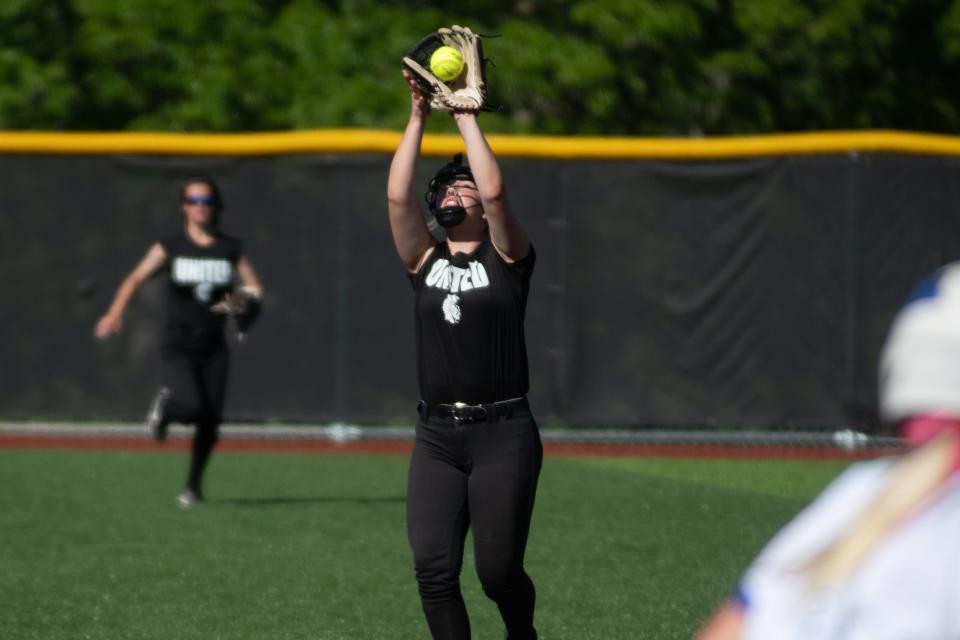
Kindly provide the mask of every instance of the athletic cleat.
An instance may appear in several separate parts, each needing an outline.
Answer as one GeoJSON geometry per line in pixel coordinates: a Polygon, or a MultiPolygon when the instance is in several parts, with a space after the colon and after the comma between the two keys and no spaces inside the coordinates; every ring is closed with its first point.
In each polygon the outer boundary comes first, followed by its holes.
{"type": "Polygon", "coordinates": [[[164,413],[165,404],[170,394],[169,388],[162,387],[158,392],[152,403],[146,419],[147,428],[153,440],[157,442],[161,442],[165,440],[167,433],[168,422],[165,418],[164,413]]]}
{"type": "Polygon", "coordinates": [[[177,496],[177,504],[183,509],[188,509],[199,506],[204,505],[206,502],[203,495],[191,489],[185,489],[177,496]]]}

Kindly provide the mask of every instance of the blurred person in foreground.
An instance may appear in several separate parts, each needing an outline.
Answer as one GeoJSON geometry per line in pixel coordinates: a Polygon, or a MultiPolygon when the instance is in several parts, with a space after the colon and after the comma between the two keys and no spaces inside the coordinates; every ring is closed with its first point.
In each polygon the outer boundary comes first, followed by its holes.
{"type": "Polygon", "coordinates": [[[748,569],[733,595],[696,636],[699,640],[769,639],[786,640],[862,640],[960,639],[960,463],[960,262],[946,266],[919,284],[894,321],[880,360],[880,412],[887,425],[897,428],[912,450],[902,457],[854,464],[829,485],[819,497],[773,538],[748,569]]]}
{"type": "Polygon", "coordinates": [[[538,428],[526,399],[529,383],[523,319],[536,254],[507,199],[498,162],[481,131],[476,111],[451,112],[466,148],[469,166],[459,156],[441,168],[429,183],[427,205],[447,236],[439,242],[431,235],[412,187],[430,103],[412,75],[404,71],[411,97],[411,116],[391,165],[388,181],[389,219],[395,244],[414,290],[418,379],[421,397],[407,490],[407,528],[422,605],[433,639],[466,640],[472,633],[459,582],[467,530],[472,527],[476,569],[486,596],[497,604],[510,640],[534,640],[537,636],[533,624],[536,589],[522,566],[543,455],[538,428]]]}
{"type": "Polygon", "coordinates": [[[235,320],[241,338],[257,316],[263,291],[261,284],[244,253],[240,241],[222,232],[219,227],[223,205],[218,186],[210,178],[194,178],[185,182],[180,189],[180,207],[183,217],[183,229],[154,243],[140,262],[119,286],[111,306],[95,326],[95,336],[102,340],[122,330],[124,311],[135,293],[150,277],[162,270],[167,286],[167,303],[161,347],[162,385],[148,412],[147,426],[155,441],[164,441],[169,423],[196,424],[186,485],[176,499],[181,507],[188,508],[204,503],[202,484],[203,474],[219,436],[228,376],[229,354],[225,332],[229,315],[235,320]]]}

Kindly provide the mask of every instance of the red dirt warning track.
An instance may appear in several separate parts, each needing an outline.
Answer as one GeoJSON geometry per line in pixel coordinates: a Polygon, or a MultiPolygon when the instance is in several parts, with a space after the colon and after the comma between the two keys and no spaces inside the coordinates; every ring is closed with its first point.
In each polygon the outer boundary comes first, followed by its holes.
{"type": "MultiPolygon", "coordinates": [[[[549,456],[656,457],[701,458],[842,460],[861,460],[890,455],[891,451],[878,449],[847,450],[818,447],[696,445],[667,445],[568,443],[544,443],[544,453],[549,456]]],[[[325,440],[241,438],[224,438],[217,445],[219,452],[278,452],[331,454],[335,453],[356,454],[408,454],[412,449],[412,441],[352,441],[340,442],[325,440]]],[[[0,434],[0,449],[64,449],[175,452],[190,450],[189,438],[170,438],[167,442],[157,443],[145,438],[97,436],[54,436],[11,434],[0,434]]]]}

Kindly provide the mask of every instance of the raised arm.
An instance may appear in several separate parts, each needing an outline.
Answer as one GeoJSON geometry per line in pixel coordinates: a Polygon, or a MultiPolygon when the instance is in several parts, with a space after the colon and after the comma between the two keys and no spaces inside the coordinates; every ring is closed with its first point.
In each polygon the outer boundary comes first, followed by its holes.
{"type": "Polygon", "coordinates": [[[107,311],[96,324],[94,333],[97,338],[102,340],[120,331],[122,327],[123,314],[129,302],[141,285],[155,273],[166,262],[166,253],[161,244],[157,243],[152,245],[144,257],[123,281],[116,292],[114,299],[107,311]]]}
{"type": "Polygon", "coordinates": [[[479,126],[476,112],[461,111],[452,113],[466,147],[468,162],[479,191],[492,242],[500,254],[509,261],[522,260],[529,252],[529,241],[526,233],[513,213],[507,198],[499,165],[479,126]]]}
{"type": "Polygon", "coordinates": [[[387,187],[389,218],[395,247],[402,261],[409,271],[416,271],[435,242],[426,225],[420,205],[413,189],[413,181],[426,121],[430,111],[428,97],[424,96],[416,82],[406,71],[402,72],[409,86],[411,97],[411,114],[400,143],[391,163],[387,187]]]}

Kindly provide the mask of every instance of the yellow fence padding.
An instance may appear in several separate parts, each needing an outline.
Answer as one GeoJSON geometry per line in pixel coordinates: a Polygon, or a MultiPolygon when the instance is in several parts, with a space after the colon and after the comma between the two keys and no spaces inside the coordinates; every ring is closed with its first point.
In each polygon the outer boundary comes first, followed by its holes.
{"type": "MultiPolygon", "coordinates": [[[[949,156],[960,155],[960,136],[954,136],[877,130],[873,131],[849,131],[701,138],[576,137],[507,135],[489,135],[488,139],[498,156],[553,159],[654,159],[689,160],[866,152],[879,152],[949,156]]],[[[292,154],[350,154],[359,153],[392,154],[400,140],[400,132],[358,129],[331,129],[309,131],[221,134],[110,132],[0,132],[0,154],[93,155],[127,154],[146,155],[260,156],[292,154]]],[[[452,134],[426,134],[422,153],[429,156],[448,156],[463,149],[460,138],[452,134]]]]}

